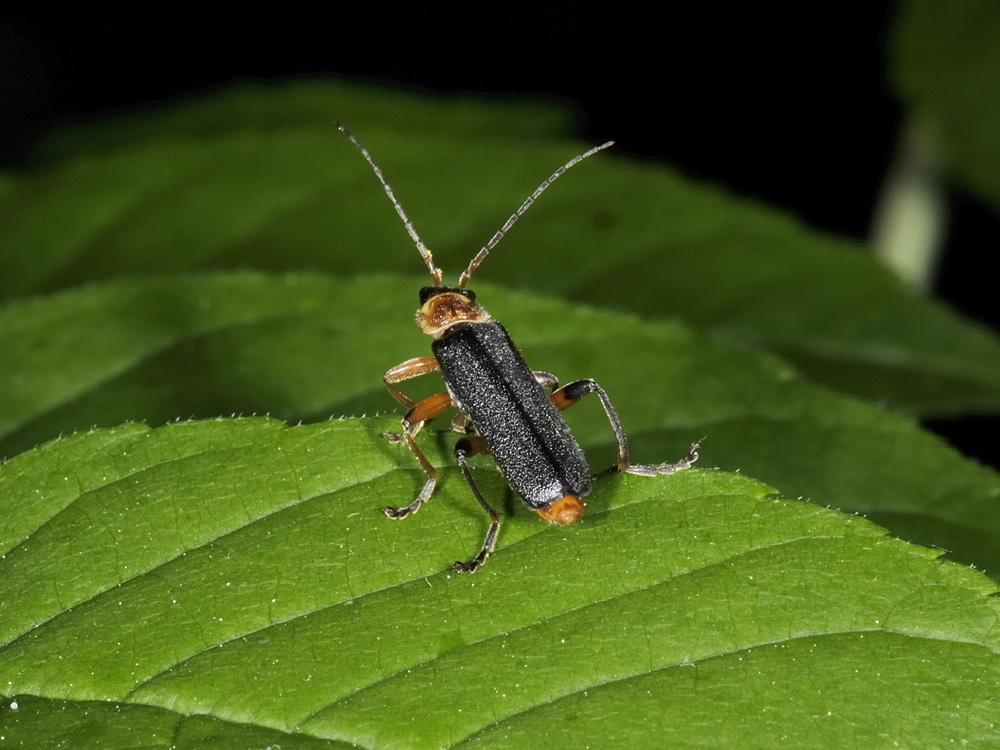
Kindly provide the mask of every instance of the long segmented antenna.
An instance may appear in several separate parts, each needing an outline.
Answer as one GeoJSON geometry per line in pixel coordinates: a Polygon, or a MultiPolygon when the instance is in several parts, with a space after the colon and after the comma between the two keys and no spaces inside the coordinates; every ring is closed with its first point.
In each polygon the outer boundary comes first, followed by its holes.
{"type": "MultiPolygon", "coordinates": [[[[572,166],[600,151],[613,145],[615,141],[608,141],[575,157],[558,169],[535,190],[532,194],[480,250],[460,277],[459,287],[464,289],[472,274],[510,229],[517,220],[553,182],[572,166]]],[[[442,286],[442,271],[435,266],[431,252],[422,241],[378,166],[374,161],[367,150],[345,126],[335,120],[334,125],[345,135],[362,154],[371,167],[405,226],[427,266],[435,285],[442,286]]]]}
{"type": "Polygon", "coordinates": [[[585,152],[575,157],[558,169],[536,189],[533,193],[496,233],[486,245],[480,250],[460,277],[459,288],[465,288],[473,272],[510,229],[517,220],[548,187],[552,183],[566,171],[574,165],[600,151],[613,145],[615,141],[608,141],[585,152]]]}
{"type": "Polygon", "coordinates": [[[442,271],[435,266],[431,252],[423,243],[401,205],[396,198],[390,186],[384,178],[381,171],[372,158],[367,150],[347,128],[338,122],[334,121],[334,125],[358,148],[373,170],[404,224],[409,234],[415,243],[429,270],[435,285],[439,287],[442,283],[442,271]]]}

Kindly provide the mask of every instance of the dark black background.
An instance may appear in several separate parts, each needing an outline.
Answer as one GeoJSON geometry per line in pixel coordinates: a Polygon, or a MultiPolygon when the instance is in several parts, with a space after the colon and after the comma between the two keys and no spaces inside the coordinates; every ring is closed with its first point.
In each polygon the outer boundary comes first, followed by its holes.
{"type": "MultiPolygon", "coordinates": [[[[480,93],[501,97],[535,97],[563,102],[577,111],[580,136],[594,142],[614,138],[619,152],[671,162],[689,173],[785,208],[817,228],[864,239],[874,203],[905,109],[894,96],[887,71],[895,2],[872,2],[815,7],[799,5],[763,10],[755,4],[647,5],[642,9],[605,3],[477,5],[331,5],[318,11],[276,6],[257,19],[165,15],[172,7],[141,6],[142,18],[85,8],[58,12],[26,6],[0,16],[0,167],[16,168],[39,135],[58,124],[163,101],[233,82],[331,74],[400,85],[432,93],[480,93]]],[[[952,200],[950,233],[936,292],[967,315],[1000,326],[1000,312],[980,263],[983,248],[998,246],[996,216],[959,192],[952,200]]],[[[997,464],[996,419],[972,419],[932,424],[968,455],[997,464]]]]}

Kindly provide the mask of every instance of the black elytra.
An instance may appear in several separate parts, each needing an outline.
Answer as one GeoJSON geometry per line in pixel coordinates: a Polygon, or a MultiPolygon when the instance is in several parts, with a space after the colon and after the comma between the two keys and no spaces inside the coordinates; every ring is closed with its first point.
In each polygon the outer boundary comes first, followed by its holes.
{"type": "Polygon", "coordinates": [[[581,499],[590,494],[592,486],[590,469],[585,456],[550,397],[536,379],[501,323],[490,322],[474,324],[457,324],[432,343],[432,348],[455,406],[470,420],[487,445],[502,474],[513,489],[532,510],[544,509],[568,495],[581,499]]]}

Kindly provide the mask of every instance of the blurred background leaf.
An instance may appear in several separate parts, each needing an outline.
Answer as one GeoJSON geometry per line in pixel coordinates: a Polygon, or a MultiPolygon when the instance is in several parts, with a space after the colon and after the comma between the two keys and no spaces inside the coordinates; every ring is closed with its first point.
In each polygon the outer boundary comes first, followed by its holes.
{"type": "MultiPolygon", "coordinates": [[[[480,102],[438,104],[435,118],[418,108],[416,116],[390,118],[408,99],[386,107],[387,93],[342,84],[310,82],[279,87],[272,102],[263,89],[243,90],[181,105],[166,114],[157,140],[154,114],[141,115],[105,128],[114,138],[94,139],[89,128],[57,138],[52,150],[65,158],[30,176],[0,204],[0,245],[6,248],[1,278],[7,298],[132,274],[247,267],[286,271],[320,269],[343,276],[377,272],[420,273],[421,263],[363,158],[315,111],[329,110],[360,131],[443,268],[456,275],[475,251],[550,171],[585,146],[539,130],[531,106],[524,111],[525,129],[498,135],[494,123],[519,118],[513,105],[491,112],[480,102]],[[435,121],[433,133],[411,126],[420,117],[435,121]],[[377,105],[378,124],[365,127],[377,105]]],[[[807,230],[791,217],[684,178],[662,166],[643,165],[605,152],[577,169],[537,203],[478,274],[478,278],[640,314],[651,319],[679,318],[695,326],[777,351],[818,382],[923,416],[962,413],[1000,407],[1000,342],[994,334],[911,292],[853,243],[807,230]]]]}
{"type": "Polygon", "coordinates": [[[893,39],[891,75],[897,90],[907,104],[924,137],[931,141],[941,166],[949,177],[990,205],[994,211],[1000,207],[1000,175],[995,168],[1000,161],[1000,102],[989,94],[1000,82],[1000,5],[966,0],[945,6],[930,0],[911,0],[900,5],[900,15],[893,39]]]}

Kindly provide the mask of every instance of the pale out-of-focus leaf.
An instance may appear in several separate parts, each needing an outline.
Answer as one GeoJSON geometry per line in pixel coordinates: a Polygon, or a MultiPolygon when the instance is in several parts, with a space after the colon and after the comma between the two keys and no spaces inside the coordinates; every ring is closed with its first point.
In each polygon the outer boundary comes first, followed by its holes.
{"type": "MultiPolygon", "coordinates": [[[[419,258],[364,159],[319,113],[338,117],[353,127],[377,159],[440,265],[453,276],[547,174],[587,146],[553,134],[560,119],[535,105],[492,105],[466,99],[443,101],[331,82],[302,82],[275,87],[241,88],[53,137],[33,171],[5,179],[12,186],[0,200],[0,295],[9,298],[123,276],[225,268],[295,271],[320,269],[343,275],[423,271],[419,258]]],[[[923,415],[996,410],[1000,405],[1000,343],[994,334],[907,290],[856,243],[809,230],[785,214],[693,181],[664,166],[637,163],[610,150],[576,167],[538,201],[478,272],[476,278],[629,311],[651,319],[675,318],[782,354],[819,383],[923,415]]]]}

